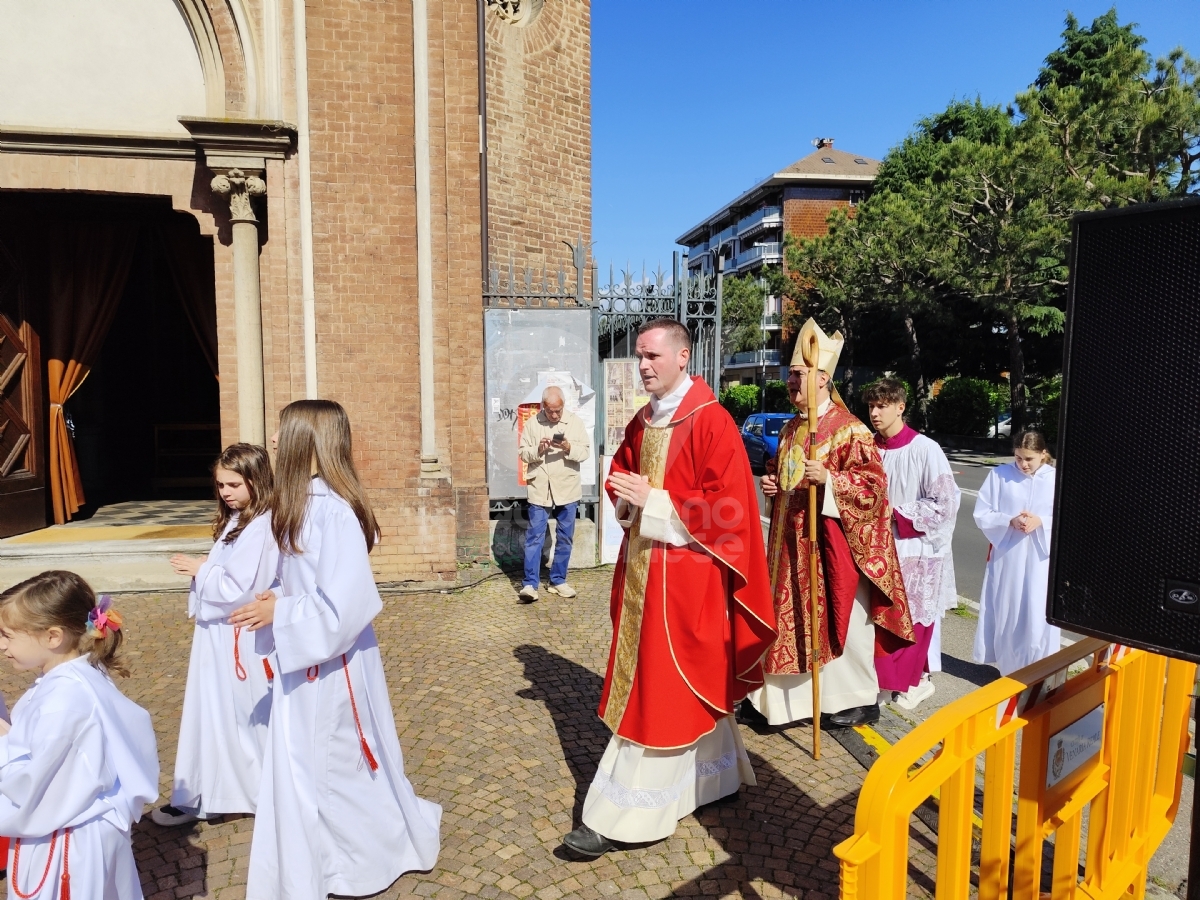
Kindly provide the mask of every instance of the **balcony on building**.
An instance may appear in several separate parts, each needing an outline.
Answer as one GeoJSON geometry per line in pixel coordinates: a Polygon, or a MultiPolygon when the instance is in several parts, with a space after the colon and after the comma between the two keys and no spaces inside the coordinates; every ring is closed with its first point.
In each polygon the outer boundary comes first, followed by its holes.
{"type": "Polygon", "coordinates": [[[778,367],[780,363],[780,349],[764,349],[760,350],[745,351],[727,355],[725,359],[725,368],[754,367],[778,367]]]}
{"type": "Polygon", "coordinates": [[[765,303],[764,314],[761,327],[765,331],[780,331],[782,324],[782,302],[781,298],[774,296],[767,296],[765,303]]]}
{"type": "Polygon", "coordinates": [[[740,239],[770,229],[781,228],[783,224],[782,208],[778,206],[766,206],[742,218],[737,224],[737,234],[740,239]]]}
{"type": "Polygon", "coordinates": [[[768,264],[781,264],[783,260],[783,242],[767,242],[743,249],[736,257],[733,268],[740,272],[745,269],[768,264]]]}
{"type": "Polygon", "coordinates": [[[710,249],[715,249],[732,240],[737,236],[737,223],[734,223],[709,238],[708,245],[710,249]]]}

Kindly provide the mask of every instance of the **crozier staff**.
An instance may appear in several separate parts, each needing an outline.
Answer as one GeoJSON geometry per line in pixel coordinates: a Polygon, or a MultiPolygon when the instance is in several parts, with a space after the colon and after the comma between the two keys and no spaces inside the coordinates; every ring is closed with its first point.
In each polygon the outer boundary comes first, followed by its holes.
{"type": "Polygon", "coordinates": [[[848,727],[878,720],[879,686],[874,657],[911,644],[914,636],[891,527],[886,477],[870,431],[849,412],[830,387],[843,342],[839,332],[829,337],[809,318],[798,337],[787,384],[794,406],[807,410],[810,371],[803,358],[804,344],[815,339],[819,347],[816,425],[803,410],[781,429],[778,454],[761,482],[764,495],[776,497],[768,548],[779,635],[767,656],[765,684],[742,706],[747,719],[762,717],[775,726],[814,716],[812,687],[813,647],[808,638],[814,628],[810,599],[809,485],[817,485],[820,495],[818,522],[818,558],[820,699],[823,724],[848,727]],[[815,431],[816,460],[808,458],[810,429],[815,431]]]}

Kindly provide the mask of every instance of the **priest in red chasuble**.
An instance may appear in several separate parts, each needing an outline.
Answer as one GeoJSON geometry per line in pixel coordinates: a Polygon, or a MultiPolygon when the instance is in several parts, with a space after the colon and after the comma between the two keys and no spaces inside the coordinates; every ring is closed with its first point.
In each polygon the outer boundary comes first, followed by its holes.
{"type": "Polygon", "coordinates": [[[782,428],[773,471],[762,480],[763,494],[775,497],[768,547],[779,636],[767,656],[765,684],[748,698],[754,709],[774,726],[813,717],[811,674],[808,499],[809,484],[818,484],[820,687],[820,709],[826,725],[853,726],[878,720],[879,683],[874,660],[913,643],[914,632],[893,536],[886,478],[872,432],[847,410],[829,384],[844,342],[839,332],[827,337],[811,318],[804,326],[789,370],[788,390],[800,413],[782,428]],[[808,460],[807,371],[800,348],[810,332],[817,335],[820,352],[816,435],[817,461],[808,460]]]}
{"type": "Polygon", "coordinates": [[[595,857],[613,848],[613,842],[648,842],[670,837],[679,820],[698,807],[736,793],[742,784],[755,785],[754,774],[732,715],[738,702],[763,683],[763,659],[775,639],[774,615],[754,482],[737,426],[702,380],[687,375],[691,335],[675,320],[657,319],[642,326],[636,344],[640,376],[652,399],[629,422],[606,485],[626,534],[614,575],[611,598],[613,640],[598,713],[613,732],[583,806],[581,827],[564,837],[564,845],[578,853],[595,857]]]}

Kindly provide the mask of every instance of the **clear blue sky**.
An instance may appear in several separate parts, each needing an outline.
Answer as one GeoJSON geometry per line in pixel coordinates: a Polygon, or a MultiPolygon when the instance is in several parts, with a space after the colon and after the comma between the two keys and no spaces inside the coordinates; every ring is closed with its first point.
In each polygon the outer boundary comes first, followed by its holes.
{"type": "MultiPolygon", "coordinates": [[[[1067,10],[1087,24],[1113,6],[1112,0],[999,0],[823,0],[637,0],[592,0],[593,253],[600,266],[669,267],[676,237],[756,182],[812,151],[812,138],[834,136],[838,148],[880,159],[911,130],[913,123],[957,97],[1007,104],[1034,79],[1044,57],[1058,46],[1067,10]]],[[[1121,23],[1136,22],[1155,58],[1178,46],[1200,58],[1200,0],[1129,0],[1116,4],[1121,23]]]]}

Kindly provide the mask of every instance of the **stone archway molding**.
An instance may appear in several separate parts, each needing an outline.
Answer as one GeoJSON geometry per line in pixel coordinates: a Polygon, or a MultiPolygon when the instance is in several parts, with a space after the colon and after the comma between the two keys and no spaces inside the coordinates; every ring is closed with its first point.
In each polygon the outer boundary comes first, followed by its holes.
{"type": "MultiPolygon", "coordinates": [[[[209,11],[204,0],[173,0],[188,26],[200,61],[205,81],[206,111],[208,116],[218,118],[226,115],[225,93],[225,78],[221,52],[216,30],[209,11]]],[[[246,55],[248,67],[251,56],[246,55]]]]}

